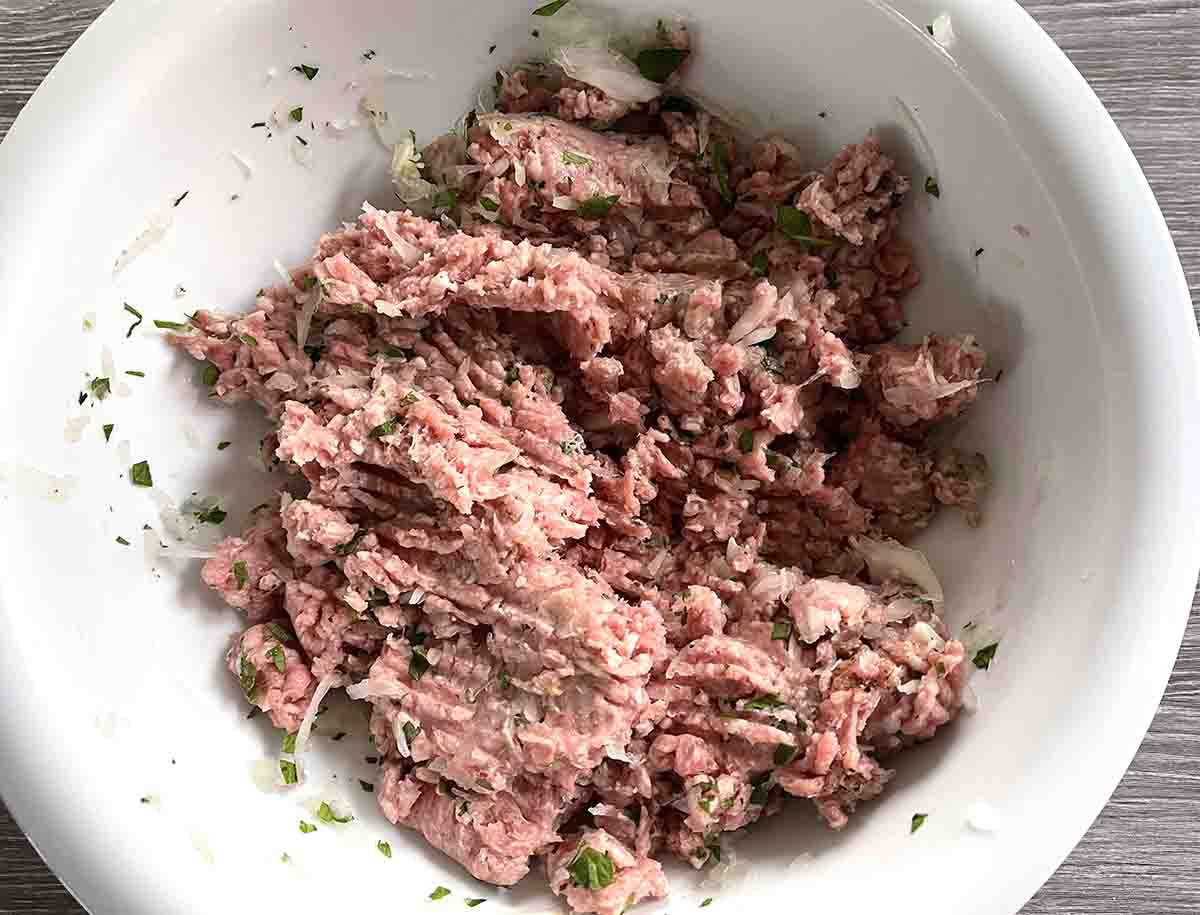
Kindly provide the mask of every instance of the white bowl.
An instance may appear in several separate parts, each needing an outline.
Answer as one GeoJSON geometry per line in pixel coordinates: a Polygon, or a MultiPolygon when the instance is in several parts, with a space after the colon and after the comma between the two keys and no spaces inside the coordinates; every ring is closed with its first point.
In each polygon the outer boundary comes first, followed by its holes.
{"type": "MultiPolygon", "coordinates": [[[[3,544],[0,557],[0,792],[47,861],[93,912],[126,915],[268,910],[298,913],[423,903],[455,908],[464,895],[488,897],[488,910],[545,911],[551,901],[536,877],[507,894],[476,884],[412,834],[391,829],[353,780],[370,772],[363,738],[316,742],[359,818],[350,828],[300,835],[298,801],[258,790],[250,767],[274,751],[276,736],[261,719],[249,722],[219,659],[236,619],[199,585],[197,567],[173,560],[150,572],[138,544],[155,507],[122,476],[131,460],[150,459],[157,483],[180,499],[192,491],[223,495],[233,529],[270,481],[249,466],[254,412],[215,409],[198,394],[193,368],[172,356],[146,323],[127,341],[122,301],[162,319],[207,303],[241,307],[274,276],[272,259],[298,263],[321,231],[354,214],[365,197],[387,204],[383,154],[364,130],[339,140],[311,131],[312,167],[293,162],[286,139],[250,127],[279,104],[304,105],[306,122],[354,117],[365,49],[378,52],[371,66],[433,73],[434,80],[386,79],[387,106],[427,138],[471,106],[477,84],[529,42],[529,4],[478,0],[320,2],[194,3],[118,0],[53,71],[0,150],[0,316],[3,544]],[[132,392],[92,409],[74,405],[86,371],[98,372],[108,344],[132,392]],[[113,260],[162,211],[175,217],[164,239],[115,277],[113,260]],[[64,421],[82,411],[93,416],[80,444],[64,443],[64,421]],[[456,893],[438,904],[422,902],[439,882],[456,893]],[[304,62],[321,67],[311,83],[288,68],[304,62]],[[391,841],[391,861],[373,849],[378,838],[391,841]],[[230,151],[255,164],[248,179],[230,151]],[[106,446],[99,425],[117,425],[106,446]],[[80,331],[90,311],[99,328],[80,331]]],[[[1058,865],[1103,805],[1147,728],[1178,647],[1197,573],[1199,354],[1187,290],[1166,226],[1130,151],[1080,75],[1014,2],[961,0],[816,3],[673,0],[698,26],[694,80],[713,101],[796,138],[817,163],[876,124],[917,179],[936,170],[941,200],[914,193],[909,222],[927,277],[910,308],[915,328],[977,333],[1004,371],[962,433],[990,456],[996,479],[983,528],[970,534],[947,517],[926,540],[957,623],[974,618],[1005,633],[992,671],[975,679],[983,707],[902,761],[898,780],[839,836],[822,829],[805,805],[750,831],[737,848],[753,875],[716,893],[676,874],[672,911],[712,894],[723,908],[853,901],[859,907],[933,891],[946,911],[1012,915],[1058,865]],[[966,826],[976,801],[992,805],[1003,828],[987,835],[966,826]],[[958,40],[947,52],[930,39],[924,25],[947,11],[958,40]],[[921,833],[907,835],[915,811],[930,814],[921,833]]]]}

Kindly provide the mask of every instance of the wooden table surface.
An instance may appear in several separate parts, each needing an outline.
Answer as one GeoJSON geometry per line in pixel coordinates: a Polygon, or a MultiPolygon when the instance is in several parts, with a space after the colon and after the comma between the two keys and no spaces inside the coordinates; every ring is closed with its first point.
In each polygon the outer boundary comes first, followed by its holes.
{"type": "MultiPolygon", "coordinates": [[[[1134,762],[1100,818],[1061,868],[1023,911],[1024,915],[1191,915],[1200,912],[1200,712],[1200,600],[1193,600],[1191,620],[1177,665],[1153,725],[1134,762]]],[[[1200,297],[1200,0],[1022,0],[1023,4],[1074,61],[1112,113],[1145,170],[1174,234],[1195,303],[1200,297]]],[[[104,0],[0,0],[0,138],[53,64],[108,3],[104,0]]],[[[0,805],[0,913],[10,915],[80,915],[83,911],[48,871],[0,805]]]]}

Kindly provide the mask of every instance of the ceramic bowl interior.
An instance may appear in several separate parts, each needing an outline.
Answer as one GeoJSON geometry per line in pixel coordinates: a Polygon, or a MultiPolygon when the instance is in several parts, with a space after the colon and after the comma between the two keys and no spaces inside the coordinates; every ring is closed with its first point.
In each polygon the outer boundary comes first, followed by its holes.
{"type": "MultiPolygon", "coordinates": [[[[204,305],[242,310],[275,275],[272,262],[299,263],[321,232],[356,214],[364,199],[389,205],[384,154],[366,129],[333,139],[319,124],[352,117],[368,88],[423,139],[440,132],[473,105],[479,85],[535,47],[528,4],[492,0],[361,0],[350,6],[309,0],[175,4],[119,0],[56,69],[0,151],[0,363],[6,383],[0,389],[0,543],[0,790],[45,857],[95,913],[319,912],[380,904],[461,906],[463,896],[488,897],[488,909],[545,912],[554,904],[537,876],[506,893],[478,884],[412,834],[391,828],[356,779],[372,777],[362,715],[335,708],[350,737],[316,741],[319,776],[298,794],[263,792],[258,775],[279,741],[263,718],[251,720],[220,660],[238,619],[201,586],[196,563],[146,560],[140,547],[142,524],[158,524],[157,507],[124,477],[130,461],[150,460],[157,484],[173,496],[220,495],[234,530],[273,483],[251,460],[262,424],[253,411],[208,404],[191,365],[174,356],[148,324],[204,305]],[[313,159],[297,163],[290,138],[251,128],[282,105],[303,105],[313,159]],[[352,827],[301,835],[296,824],[318,797],[341,797],[357,817],[352,827]],[[106,346],[123,381],[121,391],[96,408],[75,405],[87,373],[100,373],[106,346]],[[115,276],[114,259],[164,213],[173,218],[164,238],[115,276]],[[88,414],[79,444],[64,442],[65,421],[88,414]],[[126,302],[148,317],[131,337],[126,302]],[[438,883],[455,891],[439,904],[425,901],[438,883]],[[289,69],[302,63],[321,68],[312,82],[289,69]]],[[[1175,655],[1196,573],[1197,485],[1181,456],[1196,453],[1197,345],[1181,270],[1157,207],[1125,144],[1078,74],[1013,2],[896,2],[673,0],[694,24],[699,47],[690,84],[750,130],[783,132],[819,163],[876,127],[916,183],[906,225],[925,277],[910,305],[912,331],[974,332],[1003,373],[957,432],[960,443],[987,453],[994,479],[983,527],[972,531],[946,512],[922,543],[944,581],[951,621],[1002,640],[992,669],[975,680],[982,707],[900,762],[891,788],[834,835],[801,803],[736,842],[739,867],[723,889],[673,868],[673,897],[644,911],[687,910],[709,895],[729,909],[888,903],[920,877],[949,911],[1012,915],[1059,863],[1099,810],[1142,737],[1175,655]],[[970,808],[981,800],[997,811],[1002,829],[985,835],[967,828],[970,808]],[[923,28],[941,12],[950,13],[958,43],[942,49],[923,28]],[[918,191],[928,174],[938,176],[940,200],[918,191]],[[908,835],[913,813],[930,815],[921,833],[908,835]]],[[[659,8],[630,0],[625,13],[653,15],[659,8]]]]}

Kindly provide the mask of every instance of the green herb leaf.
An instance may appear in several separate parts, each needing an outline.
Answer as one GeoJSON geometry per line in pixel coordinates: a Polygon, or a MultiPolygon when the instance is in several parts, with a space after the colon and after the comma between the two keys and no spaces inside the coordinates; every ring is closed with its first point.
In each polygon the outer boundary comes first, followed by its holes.
{"type": "Polygon", "coordinates": [[[100,377],[92,380],[89,384],[89,389],[91,393],[98,401],[102,401],[108,397],[111,392],[111,386],[110,379],[106,377],[100,377]]]}
{"type": "Polygon", "coordinates": [[[281,643],[294,640],[295,636],[289,627],[283,624],[275,622],[267,623],[267,630],[275,639],[281,643]]]}
{"type": "Polygon", "coordinates": [[[143,316],[141,312],[127,303],[123,303],[123,307],[126,312],[133,315],[137,319],[128,329],[126,335],[127,339],[131,337],[132,333],[143,321],[143,316]]]}
{"type": "Polygon", "coordinates": [[[467,907],[474,908],[487,901],[486,899],[482,898],[469,898],[464,900],[467,907]]]}
{"type": "Polygon", "coordinates": [[[192,328],[190,324],[163,320],[154,319],[153,323],[157,329],[170,330],[180,332],[188,331],[192,328]]]}
{"type": "Polygon", "coordinates": [[[420,399],[418,394],[414,391],[409,391],[398,403],[398,407],[407,407],[413,405],[420,399]]]}
{"type": "Polygon", "coordinates": [[[242,590],[248,582],[249,578],[246,562],[239,560],[232,563],[232,570],[237,586],[237,590],[242,590]]]}
{"type": "Polygon", "coordinates": [[[708,897],[701,902],[699,907],[703,908],[707,907],[711,905],[713,901],[713,897],[708,897]]]}
{"type": "Polygon", "coordinates": [[[86,402],[88,398],[88,394],[85,392],[81,392],[78,396],[78,404],[82,405],[86,402]]]}
{"type": "Polygon", "coordinates": [[[284,864],[290,863],[291,859],[290,855],[286,851],[280,855],[280,862],[284,864]]]}
{"type": "Polygon", "coordinates": [[[604,217],[620,200],[620,194],[608,196],[595,195],[582,202],[577,208],[576,213],[580,218],[587,220],[595,220],[604,217]]]}
{"type": "Polygon", "coordinates": [[[116,543],[121,544],[119,545],[129,546],[130,542],[120,535],[115,538],[116,543]]]}
{"type": "Polygon", "coordinates": [[[319,72],[319,68],[304,64],[294,66],[291,68],[294,72],[298,72],[302,74],[310,81],[314,79],[319,72]]]}
{"type": "Polygon", "coordinates": [[[705,847],[713,860],[719,863],[721,861],[722,853],[721,839],[719,833],[712,833],[705,837],[705,847]]]}
{"type": "Polygon", "coordinates": [[[390,859],[392,858],[392,850],[390,844],[383,840],[379,840],[376,845],[377,848],[384,857],[390,859]]]}
{"type": "Polygon", "coordinates": [[[500,204],[492,198],[484,196],[480,198],[479,202],[481,207],[488,212],[495,212],[499,210],[500,204]]]}
{"type": "Polygon", "coordinates": [[[290,110],[289,115],[290,120],[298,123],[303,121],[303,107],[299,106],[290,110]]]}
{"type": "Polygon", "coordinates": [[[805,213],[793,206],[787,205],[780,205],[776,211],[776,224],[780,232],[789,238],[809,246],[826,247],[837,245],[835,241],[815,237],[810,217],[805,213]]]}
{"type": "Polygon", "coordinates": [[[796,747],[784,744],[780,744],[776,749],[774,753],[774,762],[776,766],[785,766],[792,761],[798,752],[796,747]]]}
{"type": "Polygon", "coordinates": [[[148,462],[142,461],[132,465],[130,472],[130,478],[133,485],[145,487],[149,487],[153,486],[153,481],[151,471],[148,462]]]}
{"type": "Polygon", "coordinates": [[[759,277],[764,277],[768,275],[769,271],[769,261],[766,251],[761,251],[752,256],[750,263],[753,275],[759,277]]]}
{"type": "Polygon", "coordinates": [[[212,387],[216,385],[220,376],[220,371],[213,363],[206,363],[202,369],[199,377],[201,384],[207,387],[212,387]]]}
{"type": "Polygon", "coordinates": [[[299,832],[306,834],[316,832],[318,828],[314,825],[300,819],[299,824],[299,832]]]}
{"type": "Polygon", "coordinates": [[[932,25],[926,25],[926,30],[930,36],[934,36],[934,30],[932,25]]]}
{"type": "Polygon", "coordinates": [[[356,551],[358,545],[368,532],[366,528],[360,527],[349,541],[335,548],[335,553],[340,556],[346,556],[351,554],[356,551]]]}
{"type": "Polygon", "coordinates": [[[764,694],[755,697],[745,703],[742,710],[749,711],[759,711],[783,708],[788,708],[787,704],[780,700],[777,696],[769,694],[764,694]]]}
{"type": "Polygon", "coordinates": [[[434,210],[451,210],[458,205],[458,194],[456,190],[451,188],[444,188],[436,193],[433,198],[432,205],[434,210]]]}
{"type": "Polygon", "coordinates": [[[506,670],[500,670],[498,677],[498,681],[499,685],[502,690],[508,689],[511,684],[511,676],[506,670]]]}
{"type": "Polygon", "coordinates": [[[298,783],[298,773],[296,764],[288,760],[280,760],[279,765],[284,784],[287,785],[293,785],[298,783]]]}
{"type": "Polygon", "coordinates": [[[926,193],[936,198],[940,198],[941,195],[940,186],[936,178],[932,176],[927,176],[924,186],[926,193]]]}
{"type": "Polygon", "coordinates": [[[772,627],[772,640],[782,640],[786,641],[791,635],[793,627],[792,623],[788,621],[775,621],[772,627]]]}
{"type": "Polygon", "coordinates": [[[229,441],[222,441],[217,444],[217,450],[222,451],[229,447],[232,443],[229,441]]]}
{"type": "Polygon", "coordinates": [[[287,663],[286,656],[283,650],[279,645],[275,645],[266,652],[267,657],[272,661],[278,672],[282,673],[286,673],[287,663]]]}
{"type": "Polygon", "coordinates": [[[392,418],[372,429],[369,434],[371,438],[381,438],[385,436],[389,436],[395,434],[398,422],[397,418],[392,418]]]}
{"type": "Polygon", "coordinates": [[[256,690],[257,678],[257,669],[244,653],[240,656],[239,665],[239,681],[243,692],[248,702],[253,703],[256,690]]]}
{"type": "Polygon", "coordinates": [[[420,732],[421,728],[410,721],[404,723],[402,727],[402,732],[404,735],[407,742],[411,745],[420,732]]]}
{"type": "Polygon", "coordinates": [[[739,433],[737,441],[738,447],[741,452],[745,454],[751,453],[754,448],[754,435],[752,430],[748,429],[744,429],[739,433]]]}
{"type": "Polygon", "coordinates": [[[981,649],[974,655],[973,662],[976,668],[983,670],[988,670],[995,656],[998,647],[998,643],[993,643],[981,649]]]}
{"type": "Polygon", "coordinates": [[[610,855],[606,852],[601,853],[587,846],[581,846],[567,869],[573,883],[578,886],[591,890],[600,890],[612,883],[614,876],[614,864],[610,855]]]}
{"type": "Polygon", "coordinates": [[[297,736],[297,733],[285,733],[282,739],[281,746],[281,751],[286,754],[294,754],[297,736]]]}
{"type": "Polygon", "coordinates": [[[910,828],[910,834],[912,834],[919,830],[924,824],[928,816],[927,814],[918,813],[912,816],[910,828]]]}
{"type": "Polygon", "coordinates": [[[419,681],[422,677],[430,668],[430,663],[426,657],[423,649],[413,646],[408,671],[410,677],[414,682],[419,681]]]}
{"type": "Polygon", "coordinates": [[[569,150],[562,152],[562,157],[564,164],[578,166],[590,165],[592,161],[591,159],[575,152],[569,150]]]}
{"type": "Polygon", "coordinates": [[[723,143],[719,142],[713,145],[712,156],[713,169],[718,183],[718,187],[722,200],[728,205],[732,205],[736,197],[730,184],[728,152],[723,143]]]}
{"type": "Polygon", "coordinates": [[[560,10],[570,0],[553,0],[551,2],[539,7],[532,12],[532,15],[545,17],[552,16],[560,10]]]}
{"type": "Polygon", "coordinates": [[[665,47],[645,49],[639,52],[635,61],[642,76],[654,82],[663,83],[681,66],[690,53],[686,50],[665,47]]]}
{"type": "Polygon", "coordinates": [[[227,518],[227,513],[218,507],[215,507],[199,512],[194,513],[197,520],[202,523],[221,524],[227,518]]]}
{"type": "Polygon", "coordinates": [[[355,819],[351,814],[344,817],[340,817],[327,802],[321,802],[317,812],[318,818],[324,822],[329,824],[336,823],[342,824],[349,823],[355,819]]]}
{"type": "Polygon", "coordinates": [[[362,790],[368,793],[374,793],[375,789],[375,785],[373,783],[360,779],[359,778],[359,783],[362,790]]]}
{"type": "Polygon", "coordinates": [[[111,435],[116,425],[109,423],[111,424],[104,424],[102,428],[106,443],[109,442],[111,438],[111,435]]]}
{"type": "Polygon", "coordinates": [[[145,373],[141,371],[131,370],[126,370],[124,374],[135,377],[143,378],[145,377],[145,373]]]}
{"type": "Polygon", "coordinates": [[[258,347],[258,340],[253,336],[248,334],[241,334],[237,336],[241,342],[252,347],[258,347]]]}
{"type": "Polygon", "coordinates": [[[439,900],[451,894],[451,892],[448,888],[439,885],[429,894],[429,898],[434,901],[439,900]]]}

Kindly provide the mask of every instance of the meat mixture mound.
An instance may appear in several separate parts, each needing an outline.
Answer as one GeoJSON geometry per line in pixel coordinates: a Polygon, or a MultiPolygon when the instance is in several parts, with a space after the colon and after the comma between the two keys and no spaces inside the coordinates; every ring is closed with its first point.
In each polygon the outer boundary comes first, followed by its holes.
{"type": "Polygon", "coordinates": [[[873,549],[898,552],[948,504],[978,522],[982,458],[930,444],[937,430],[975,402],[986,356],[970,336],[894,342],[920,271],[900,224],[909,183],[871,134],[814,171],[801,150],[777,136],[746,144],[724,123],[675,95],[629,104],[544,69],[503,74],[498,108],[411,156],[418,173],[438,190],[431,206],[375,210],[319,239],[312,258],[238,317],[201,310],[172,342],[206,364],[216,399],[257,401],[276,425],[264,453],[287,476],[278,498],[204,565],[203,579],[248,619],[227,658],[248,699],[304,744],[312,712],[331,687],[370,703],[380,809],[488,883],[513,885],[537,865],[574,911],[613,915],[668,890],[659,859],[673,854],[698,869],[721,859],[722,839],[801,797],[835,830],[888,783],[893,755],[932,736],[959,713],[967,675],[964,647],[941,621],[941,595],[924,592],[893,563],[865,564],[873,549]]]}

